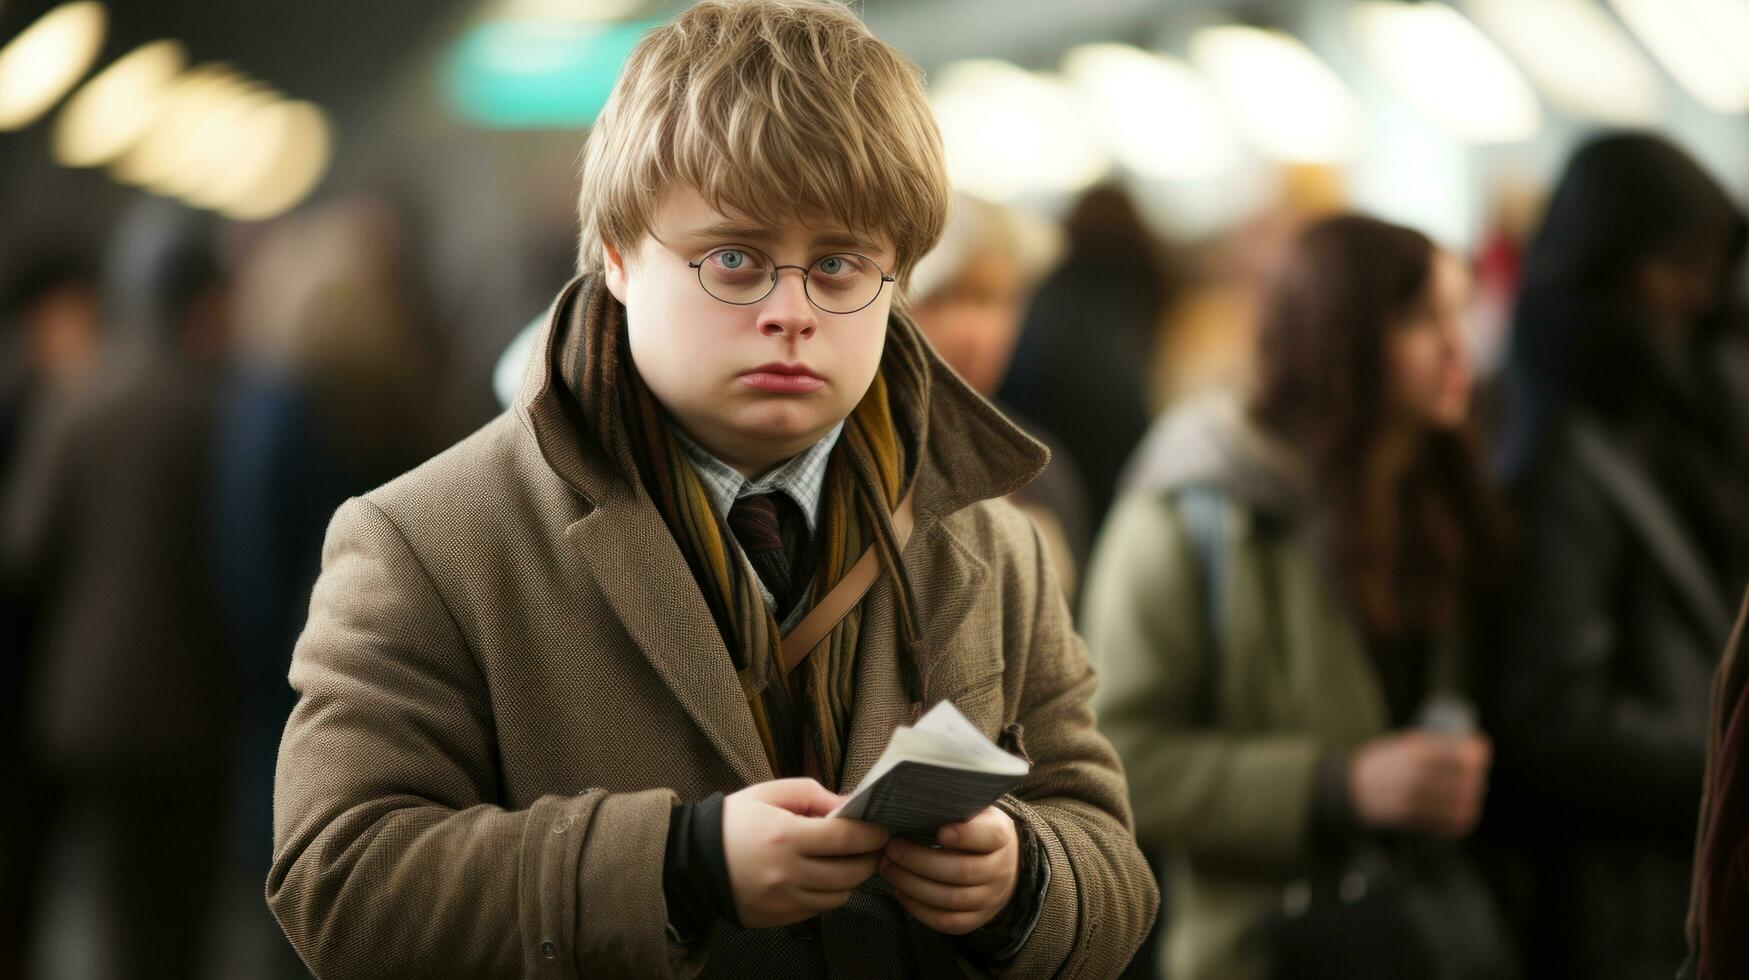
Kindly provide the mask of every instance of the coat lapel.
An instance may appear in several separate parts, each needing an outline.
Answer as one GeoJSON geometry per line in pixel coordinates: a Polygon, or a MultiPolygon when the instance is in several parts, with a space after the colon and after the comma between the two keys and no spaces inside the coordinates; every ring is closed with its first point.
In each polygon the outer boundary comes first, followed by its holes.
{"type": "Polygon", "coordinates": [[[864,629],[869,631],[858,654],[856,698],[853,706],[846,760],[840,778],[839,792],[849,793],[877,762],[896,726],[914,722],[938,693],[931,684],[943,650],[965,620],[989,572],[988,565],[970,554],[933,514],[920,514],[916,531],[903,554],[920,607],[923,648],[916,652],[919,662],[908,667],[900,662],[898,622],[891,579],[884,577],[863,601],[864,629]],[[922,680],[922,701],[913,702],[904,683],[907,668],[922,680]]]}
{"type": "Polygon", "coordinates": [[[621,495],[604,502],[567,528],[566,537],[588,564],[595,583],[629,635],[689,715],[747,785],[774,778],[722,637],[677,545],[653,507],[633,496],[621,495]]]}

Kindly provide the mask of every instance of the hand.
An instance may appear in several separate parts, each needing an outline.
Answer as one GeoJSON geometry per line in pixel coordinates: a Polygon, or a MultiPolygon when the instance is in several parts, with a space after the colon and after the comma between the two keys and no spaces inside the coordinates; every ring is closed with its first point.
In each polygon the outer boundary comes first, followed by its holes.
{"type": "Polygon", "coordinates": [[[872,876],[888,833],[877,825],[850,819],[822,819],[842,800],[811,779],[783,779],[757,784],[725,797],[722,816],[724,853],[736,912],[742,926],[753,928],[790,925],[843,905],[856,887],[872,876]]]}
{"type": "Polygon", "coordinates": [[[1376,739],[1361,747],[1350,760],[1348,779],[1353,808],[1364,823],[1377,828],[1410,830],[1451,839],[1463,838],[1473,831],[1480,815],[1491,758],[1491,742],[1480,734],[1456,736],[1413,731],[1376,739]]]}
{"type": "Polygon", "coordinates": [[[966,934],[991,921],[1006,907],[1013,895],[1018,878],[1019,849],[1018,832],[1010,815],[991,806],[967,821],[943,826],[936,834],[942,848],[932,848],[902,839],[889,842],[878,872],[894,887],[898,901],[913,918],[938,932],[955,935],[966,934]]]}

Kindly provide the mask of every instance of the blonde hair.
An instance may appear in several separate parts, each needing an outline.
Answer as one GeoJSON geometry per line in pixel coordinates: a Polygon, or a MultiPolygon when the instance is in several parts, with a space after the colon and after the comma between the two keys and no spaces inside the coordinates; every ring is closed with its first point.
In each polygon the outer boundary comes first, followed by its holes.
{"type": "Polygon", "coordinates": [[[756,217],[830,217],[853,231],[882,233],[894,246],[901,289],[913,265],[940,237],[950,197],[940,138],[917,67],[873,35],[847,6],[827,0],[705,0],[639,41],[586,142],[581,168],[579,272],[599,272],[604,242],[625,253],[646,233],[665,188],[692,187],[716,210],[756,217]]]}

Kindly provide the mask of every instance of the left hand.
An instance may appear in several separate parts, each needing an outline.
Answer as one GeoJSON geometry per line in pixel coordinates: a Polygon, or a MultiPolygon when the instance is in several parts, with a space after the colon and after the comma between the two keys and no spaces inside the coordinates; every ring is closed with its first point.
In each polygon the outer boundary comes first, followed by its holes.
{"type": "Polygon", "coordinates": [[[939,932],[954,935],[966,934],[991,921],[1004,909],[1013,896],[1018,877],[1019,847],[1018,832],[1010,815],[992,805],[968,821],[945,825],[936,833],[941,848],[932,848],[902,839],[890,840],[877,870],[894,888],[899,903],[919,922],[939,932]]]}

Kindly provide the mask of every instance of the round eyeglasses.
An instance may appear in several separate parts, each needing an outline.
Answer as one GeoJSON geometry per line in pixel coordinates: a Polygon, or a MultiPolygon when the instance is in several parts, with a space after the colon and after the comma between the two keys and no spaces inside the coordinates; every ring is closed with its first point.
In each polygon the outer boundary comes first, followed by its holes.
{"type": "Polygon", "coordinates": [[[776,264],[770,256],[750,246],[724,245],[711,250],[702,259],[686,263],[697,271],[700,284],[710,296],[730,305],[750,305],[762,301],[775,289],[779,272],[787,268],[802,271],[804,292],[810,302],[823,311],[836,314],[855,313],[871,305],[878,297],[885,284],[896,280],[868,257],[856,253],[839,252],[826,255],[805,266],[776,264]]]}

